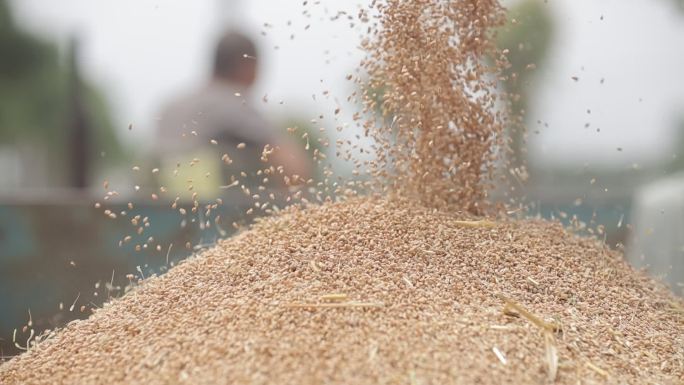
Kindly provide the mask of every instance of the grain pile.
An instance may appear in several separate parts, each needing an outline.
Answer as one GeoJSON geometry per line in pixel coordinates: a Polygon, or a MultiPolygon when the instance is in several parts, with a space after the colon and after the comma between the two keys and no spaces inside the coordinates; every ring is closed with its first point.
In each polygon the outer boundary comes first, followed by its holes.
{"type": "Polygon", "coordinates": [[[369,24],[368,57],[363,64],[369,75],[369,90],[383,86],[383,96],[366,92],[366,113],[379,109],[382,117],[366,120],[367,134],[376,140],[377,161],[368,165],[375,193],[315,207],[291,208],[173,268],[164,276],[147,279],[135,290],[99,309],[87,320],[73,322],[0,367],[1,384],[129,384],[528,384],[551,383],[677,384],[684,380],[684,319],[682,301],[651,280],[629,268],[620,256],[596,241],[571,235],[558,225],[540,221],[512,221],[493,210],[486,200],[492,181],[494,159],[503,144],[491,73],[506,60],[483,60],[484,55],[496,56],[491,45],[491,28],[502,23],[502,10],[497,2],[487,0],[427,1],[389,0],[358,16],[369,24]]]}
{"type": "Polygon", "coordinates": [[[569,235],[559,226],[542,222],[474,222],[464,214],[439,212],[407,201],[361,198],[307,210],[296,210],[268,220],[156,278],[149,279],[135,291],[107,305],[85,321],[77,321],[27,353],[0,367],[2,384],[186,383],[191,384],[512,384],[545,383],[549,377],[549,350],[558,354],[556,384],[599,383],[676,384],[684,372],[684,319],[679,306],[667,291],[632,270],[616,255],[594,241],[569,235]],[[545,341],[543,330],[523,316],[504,315],[505,299],[514,301],[547,324],[560,326],[552,341],[545,341]]]}

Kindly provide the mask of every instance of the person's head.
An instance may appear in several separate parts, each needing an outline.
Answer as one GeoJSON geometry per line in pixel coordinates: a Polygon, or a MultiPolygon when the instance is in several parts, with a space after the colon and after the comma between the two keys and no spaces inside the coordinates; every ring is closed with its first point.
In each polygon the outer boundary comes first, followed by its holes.
{"type": "Polygon", "coordinates": [[[235,31],[227,31],[218,42],[215,54],[214,63],[213,75],[215,79],[225,80],[248,87],[252,85],[256,78],[257,63],[256,58],[257,54],[255,45],[249,38],[242,34],[235,31]]]}

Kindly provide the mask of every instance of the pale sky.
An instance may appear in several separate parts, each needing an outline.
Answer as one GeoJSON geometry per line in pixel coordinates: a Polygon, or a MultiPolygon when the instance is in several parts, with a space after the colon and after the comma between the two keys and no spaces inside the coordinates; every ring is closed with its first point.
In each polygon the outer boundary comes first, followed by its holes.
{"type": "MultiPolygon", "coordinates": [[[[301,1],[255,0],[61,0],[58,4],[50,0],[13,0],[12,4],[20,24],[29,30],[48,35],[63,45],[71,34],[78,34],[82,42],[82,64],[89,79],[102,86],[112,104],[122,138],[132,145],[150,139],[156,116],[164,102],[205,81],[215,37],[224,25],[237,25],[253,33],[261,49],[263,75],[253,97],[256,102],[268,92],[270,103],[257,103],[270,115],[298,115],[309,120],[320,114],[330,115],[337,95],[341,102],[349,94],[351,87],[343,78],[354,69],[361,58],[358,27],[352,30],[346,21],[329,22],[328,18],[342,9],[356,15],[357,2],[341,0],[311,1],[305,7],[301,1]],[[329,90],[333,95],[323,102],[322,90],[329,90]],[[135,124],[133,133],[126,129],[129,123],[135,124]],[[307,8],[312,17],[301,14],[307,8]]],[[[684,117],[684,14],[676,12],[672,1],[662,0],[549,0],[558,27],[558,35],[550,58],[539,70],[543,76],[531,117],[548,123],[533,140],[532,157],[537,160],[554,164],[610,164],[618,166],[654,161],[668,152],[676,117],[684,117]]]]}
{"type": "Polygon", "coordinates": [[[544,67],[543,77],[532,116],[549,124],[534,142],[532,154],[541,161],[556,163],[579,163],[585,161],[595,164],[607,163],[622,166],[652,161],[671,154],[672,133],[678,122],[684,120],[684,12],[677,11],[672,0],[579,0],[551,1],[559,31],[554,47],[544,67]]]}

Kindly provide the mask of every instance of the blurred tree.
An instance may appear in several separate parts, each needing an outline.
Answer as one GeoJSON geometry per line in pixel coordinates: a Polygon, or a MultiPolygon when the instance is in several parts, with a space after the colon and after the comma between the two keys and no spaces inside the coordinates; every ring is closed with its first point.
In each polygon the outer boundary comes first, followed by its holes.
{"type": "MultiPolygon", "coordinates": [[[[674,153],[670,161],[664,167],[666,173],[674,173],[684,171],[684,117],[680,117],[674,136],[674,153]]],[[[682,13],[681,15],[684,16],[684,0],[673,0],[673,2],[682,13]]]]}
{"type": "Polygon", "coordinates": [[[665,166],[665,173],[674,173],[684,171],[684,118],[681,118],[674,135],[673,145],[673,150],[674,152],[668,163],[665,166]]]}
{"type": "Polygon", "coordinates": [[[548,4],[539,0],[524,0],[509,9],[507,24],[499,30],[497,43],[500,50],[508,49],[507,55],[510,66],[504,72],[506,79],[504,86],[507,92],[511,96],[510,100],[513,115],[511,124],[508,128],[512,153],[511,167],[520,167],[525,164],[526,160],[524,118],[529,106],[529,100],[535,89],[533,82],[536,72],[536,68],[542,64],[549,51],[554,33],[553,19],[548,4]]]}
{"type": "MultiPolygon", "coordinates": [[[[73,120],[71,115],[73,101],[69,97],[74,88],[70,84],[71,72],[73,67],[61,62],[57,48],[54,44],[33,36],[19,29],[14,23],[10,8],[5,0],[0,0],[0,50],[3,58],[0,62],[0,145],[30,144],[29,148],[44,152],[53,183],[64,184],[69,170],[69,126],[73,120]]],[[[88,162],[100,163],[102,151],[108,155],[104,159],[111,161],[122,159],[122,149],[114,132],[111,118],[105,100],[95,88],[85,82],[80,82],[80,88],[83,111],[88,123],[91,140],[88,147],[88,162]]]]}
{"type": "Polygon", "coordinates": [[[684,12],[684,0],[674,0],[674,2],[678,7],[679,10],[684,12]]]}

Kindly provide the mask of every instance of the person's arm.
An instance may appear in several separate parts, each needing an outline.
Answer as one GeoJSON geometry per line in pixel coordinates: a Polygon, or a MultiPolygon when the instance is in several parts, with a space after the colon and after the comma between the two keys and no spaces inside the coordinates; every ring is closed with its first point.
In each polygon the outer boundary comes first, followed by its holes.
{"type": "Polygon", "coordinates": [[[286,175],[290,176],[297,175],[305,181],[312,177],[312,161],[306,158],[308,154],[300,145],[286,140],[280,140],[280,143],[273,144],[271,145],[277,149],[269,156],[269,162],[275,166],[283,166],[286,175]]]}
{"type": "Polygon", "coordinates": [[[297,143],[284,135],[280,135],[271,124],[255,111],[246,106],[240,106],[238,110],[229,111],[224,109],[224,113],[231,113],[230,117],[226,116],[226,121],[230,121],[232,126],[226,133],[232,135],[237,139],[241,139],[249,145],[260,145],[259,151],[263,150],[266,143],[274,150],[268,156],[268,164],[278,167],[283,166],[285,176],[291,177],[296,174],[305,181],[313,177],[313,161],[307,158],[311,155],[304,149],[303,145],[297,143]]]}

